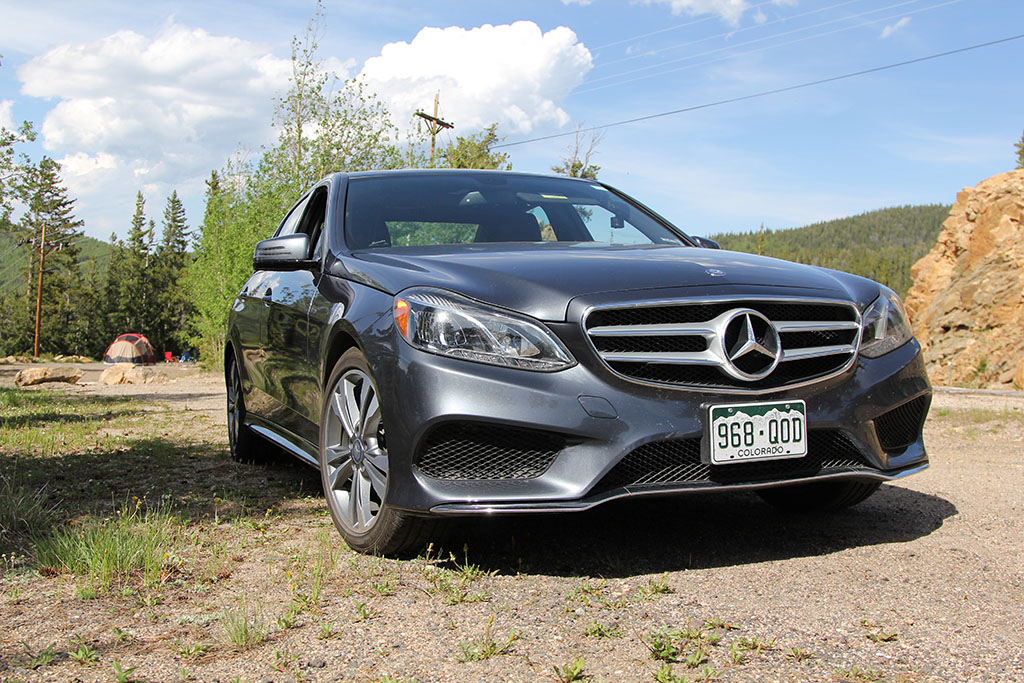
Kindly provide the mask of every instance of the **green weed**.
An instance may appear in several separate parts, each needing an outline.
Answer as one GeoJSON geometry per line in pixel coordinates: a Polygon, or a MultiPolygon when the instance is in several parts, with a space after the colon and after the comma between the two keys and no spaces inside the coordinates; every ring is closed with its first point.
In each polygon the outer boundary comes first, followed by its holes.
{"type": "Polygon", "coordinates": [[[469,643],[458,643],[461,653],[458,660],[462,662],[486,660],[496,655],[505,654],[510,650],[513,644],[519,637],[517,632],[513,631],[503,639],[499,640],[495,639],[492,634],[492,629],[495,616],[492,614],[488,620],[484,635],[480,640],[469,643]]]}
{"type": "Polygon", "coordinates": [[[26,653],[27,659],[23,666],[33,670],[43,666],[47,666],[53,662],[56,657],[56,643],[52,643],[43,649],[34,653],[26,641],[22,641],[22,645],[26,653]]]}
{"type": "Polygon", "coordinates": [[[681,677],[675,674],[671,665],[667,662],[662,664],[661,668],[653,674],[654,680],[658,683],[689,683],[689,680],[685,677],[681,677]]]}
{"type": "Polygon", "coordinates": [[[584,672],[584,657],[575,658],[569,663],[562,666],[553,666],[554,678],[558,683],[572,683],[584,680],[589,677],[584,672]]]}
{"type": "Polygon", "coordinates": [[[95,664],[98,660],[98,656],[95,650],[84,641],[80,636],[76,636],[71,641],[71,646],[75,649],[69,649],[68,655],[71,660],[81,665],[88,666],[95,664]]]}
{"type": "Polygon", "coordinates": [[[593,622],[585,628],[584,635],[588,637],[601,638],[617,638],[623,635],[622,631],[616,626],[612,626],[593,622]]]}

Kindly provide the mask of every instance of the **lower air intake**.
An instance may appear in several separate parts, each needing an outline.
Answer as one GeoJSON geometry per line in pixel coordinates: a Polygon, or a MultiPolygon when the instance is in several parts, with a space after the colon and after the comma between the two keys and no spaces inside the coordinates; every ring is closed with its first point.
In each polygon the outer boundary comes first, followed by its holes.
{"type": "Polygon", "coordinates": [[[439,425],[429,433],[415,462],[420,471],[433,478],[447,480],[490,480],[531,479],[543,474],[566,444],[564,439],[554,434],[519,428],[498,426],[490,424],[458,422],[439,425]]]}
{"type": "Polygon", "coordinates": [[[713,465],[701,462],[700,438],[653,442],[642,446],[629,453],[602,479],[591,493],[595,493],[623,487],[652,486],[683,484],[735,484],[790,480],[822,474],[871,470],[852,441],[840,430],[811,430],[808,434],[808,455],[799,458],[721,465],[713,465]]]}
{"type": "Polygon", "coordinates": [[[926,414],[929,402],[927,396],[920,396],[881,415],[874,420],[876,432],[881,446],[888,452],[904,450],[918,439],[926,414]]]}

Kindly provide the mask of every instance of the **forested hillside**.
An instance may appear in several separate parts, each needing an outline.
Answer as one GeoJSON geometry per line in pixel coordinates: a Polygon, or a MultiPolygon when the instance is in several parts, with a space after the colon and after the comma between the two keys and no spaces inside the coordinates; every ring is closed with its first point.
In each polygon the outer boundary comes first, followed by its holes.
{"type": "MultiPolygon", "coordinates": [[[[12,294],[24,291],[29,252],[23,247],[19,247],[15,236],[0,230],[0,294],[12,294]]],[[[112,248],[109,243],[86,236],[80,236],[74,241],[79,248],[78,260],[82,268],[82,274],[86,275],[91,262],[95,262],[100,273],[104,273],[108,265],[112,248]]]]}
{"type": "Polygon", "coordinates": [[[754,231],[743,233],[710,235],[726,249],[755,253],[855,273],[884,283],[904,297],[911,286],[910,267],[935,245],[942,223],[949,214],[950,205],[919,205],[887,208],[792,229],[754,231]]]}

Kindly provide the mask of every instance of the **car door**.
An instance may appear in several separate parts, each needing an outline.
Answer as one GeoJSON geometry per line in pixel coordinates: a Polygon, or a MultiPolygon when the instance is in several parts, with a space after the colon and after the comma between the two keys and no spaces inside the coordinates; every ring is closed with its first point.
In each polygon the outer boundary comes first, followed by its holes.
{"type": "MultiPolygon", "coordinates": [[[[272,420],[295,436],[301,437],[311,444],[317,442],[316,416],[310,415],[307,406],[318,403],[315,376],[307,360],[309,341],[308,311],[312,300],[316,293],[316,281],[320,274],[319,259],[315,265],[274,273],[273,284],[267,302],[268,306],[265,372],[267,391],[273,403],[272,420]]],[[[319,240],[325,220],[329,185],[328,181],[313,189],[308,197],[299,220],[289,226],[292,233],[304,233],[310,236],[310,259],[319,254],[319,240]]],[[[282,231],[279,235],[290,234],[282,231]]]]}

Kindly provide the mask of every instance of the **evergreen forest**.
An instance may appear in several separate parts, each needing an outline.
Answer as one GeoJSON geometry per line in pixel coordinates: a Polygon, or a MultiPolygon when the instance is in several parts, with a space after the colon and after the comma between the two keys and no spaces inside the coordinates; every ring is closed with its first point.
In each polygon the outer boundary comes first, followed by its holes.
{"type": "Polygon", "coordinates": [[[762,229],[746,232],[710,235],[726,249],[760,254],[777,258],[854,273],[883,283],[902,296],[906,295],[912,283],[910,273],[911,266],[935,245],[943,222],[949,215],[950,205],[924,205],[891,207],[793,229],[773,230],[762,229]]]}

